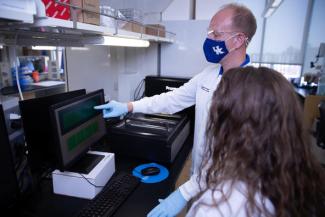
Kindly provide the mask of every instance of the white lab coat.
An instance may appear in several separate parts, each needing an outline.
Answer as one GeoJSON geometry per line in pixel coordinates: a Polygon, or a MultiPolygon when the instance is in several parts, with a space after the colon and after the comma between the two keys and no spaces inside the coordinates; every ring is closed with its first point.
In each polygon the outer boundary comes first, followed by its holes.
{"type": "MultiPolygon", "coordinates": [[[[210,190],[206,191],[198,200],[194,202],[187,214],[186,217],[248,217],[246,214],[246,207],[247,199],[245,195],[247,195],[247,189],[246,185],[242,182],[237,182],[232,189],[231,193],[229,195],[227,202],[223,202],[216,205],[213,204],[213,199],[218,200],[222,197],[222,191],[225,195],[230,189],[230,185],[227,183],[214,192],[212,198],[212,191],[210,190]],[[206,203],[208,205],[202,205],[206,203]]],[[[255,195],[255,200],[259,207],[262,208],[262,204],[265,204],[265,206],[270,213],[274,213],[274,207],[270,200],[264,197],[260,194],[255,195]]],[[[260,216],[257,214],[253,215],[251,217],[260,216]]]]}
{"type": "MultiPolygon", "coordinates": [[[[146,97],[138,101],[133,102],[133,112],[150,113],[165,113],[172,114],[182,110],[195,104],[195,121],[194,142],[192,152],[192,173],[196,174],[201,162],[205,141],[205,129],[212,96],[216,88],[220,81],[221,77],[219,73],[221,66],[220,64],[215,64],[207,67],[200,73],[192,78],[191,80],[179,88],[172,91],[151,97],[146,97]]],[[[188,201],[200,191],[193,175],[187,182],[180,186],[180,190],[185,199],[188,201]]]]}

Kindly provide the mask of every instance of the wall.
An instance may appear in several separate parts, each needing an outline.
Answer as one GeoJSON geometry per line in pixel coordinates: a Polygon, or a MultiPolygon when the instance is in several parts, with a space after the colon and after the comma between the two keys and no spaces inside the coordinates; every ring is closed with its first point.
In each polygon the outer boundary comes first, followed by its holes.
{"type": "Polygon", "coordinates": [[[120,58],[124,58],[123,50],[112,49],[106,46],[89,46],[82,48],[66,48],[67,64],[67,68],[68,90],[73,90],[82,88],[86,88],[87,92],[103,88],[106,96],[113,97],[113,98],[117,96],[117,85],[116,81],[118,77],[119,70],[121,71],[120,67],[117,60],[120,58]]]}
{"type": "Polygon", "coordinates": [[[206,36],[206,30],[210,22],[207,20],[198,21],[194,20],[186,21],[179,20],[175,21],[168,21],[164,22],[165,27],[172,32],[176,33],[176,41],[172,44],[162,44],[161,63],[161,75],[164,76],[187,77],[191,77],[200,72],[208,63],[205,59],[202,48],[204,40],[206,36]]]}
{"type": "Polygon", "coordinates": [[[200,20],[210,20],[211,18],[220,7],[224,4],[232,2],[236,2],[235,1],[227,0],[196,0],[196,4],[195,8],[196,12],[195,15],[195,19],[200,20]]]}
{"type": "Polygon", "coordinates": [[[117,99],[124,102],[129,101],[134,99],[134,92],[136,88],[144,78],[148,75],[157,75],[158,70],[157,66],[158,62],[157,61],[158,57],[157,48],[157,44],[152,42],[149,48],[127,48],[125,54],[125,58],[124,63],[125,67],[123,72],[119,74],[118,81],[118,95],[117,99]]]}
{"type": "Polygon", "coordinates": [[[139,82],[147,75],[153,75],[157,74],[157,45],[153,42],[149,48],[127,48],[119,47],[97,46],[87,46],[83,48],[66,48],[67,64],[67,69],[68,89],[73,90],[82,88],[86,88],[87,91],[91,91],[103,88],[107,99],[109,98],[121,101],[127,101],[132,100],[133,92],[139,82]]]}
{"type": "Polygon", "coordinates": [[[163,11],[162,15],[162,19],[163,21],[176,20],[187,20],[191,19],[191,12],[193,1],[191,0],[173,0],[166,10],[163,11]]]}

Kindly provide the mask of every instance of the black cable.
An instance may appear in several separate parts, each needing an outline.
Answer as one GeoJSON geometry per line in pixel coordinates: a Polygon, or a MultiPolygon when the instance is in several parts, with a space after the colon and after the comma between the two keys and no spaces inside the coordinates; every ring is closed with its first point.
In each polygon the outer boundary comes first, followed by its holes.
{"type": "Polygon", "coordinates": [[[139,91],[137,97],[138,100],[143,97],[139,97],[139,95],[142,91],[142,95],[141,96],[145,95],[144,94],[144,82],[145,84],[144,79],[139,89],[139,91]]]}
{"type": "Polygon", "coordinates": [[[81,175],[88,183],[97,188],[101,188],[106,186],[99,186],[92,183],[85,177],[84,178],[84,174],[83,176],[80,172],[79,175],[81,175]]]}
{"type": "Polygon", "coordinates": [[[145,91],[143,91],[143,93],[141,97],[142,98],[146,97],[145,96],[145,91]]]}
{"type": "Polygon", "coordinates": [[[315,61],[313,62],[311,62],[311,68],[315,67],[315,63],[317,63],[319,59],[321,50],[321,45],[318,50],[318,52],[315,58],[315,61]]]}
{"type": "Polygon", "coordinates": [[[141,99],[142,97],[143,99],[144,93],[143,86],[144,86],[145,80],[142,80],[142,82],[137,95],[137,100],[141,99]],[[141,91],[142,90],[142,94],[141,97],[139,96],[141,91]]]}
{"type": "MultiPolygon", "coordinates": [[[[145,79],[142,79],[139,83],[134,92],[134,98],[133,96],[134,100],[139,100],[140,98],[139,96],[141,91],[144,84],[145,79]]],[[[143,92],[142,97],[144,94],[143,92]]]]}
{"type": "Polygon", "coordinates": [[[139,90],[143,81],[144,80],[141,80],[136,88],[134,92],[134,96],[133,99],[136,100],[137,100],[139,90]]]}

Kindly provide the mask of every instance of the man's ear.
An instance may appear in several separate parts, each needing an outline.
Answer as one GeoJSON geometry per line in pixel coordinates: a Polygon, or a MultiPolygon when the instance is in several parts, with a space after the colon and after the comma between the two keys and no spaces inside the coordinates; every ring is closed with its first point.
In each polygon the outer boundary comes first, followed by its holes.
{"type": "Polygon", "coordinates": [[[236,49],[237,49],[243,46],[246,46],[246,36],[244,34],[240,33],[235,37],[233,39],[233,48],[236,49]]]}

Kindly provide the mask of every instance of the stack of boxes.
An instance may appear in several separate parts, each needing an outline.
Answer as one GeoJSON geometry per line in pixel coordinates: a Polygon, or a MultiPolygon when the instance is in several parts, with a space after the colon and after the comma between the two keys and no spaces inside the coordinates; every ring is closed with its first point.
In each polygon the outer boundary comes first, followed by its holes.
{"type": "MultiPolygon", "coordinates": [[[[71,9],[76,11],[76,17],[78,22],[88,23],[89,24],[100,25],[100,16],[98,13],[100,12],[99,7],[100,3],[99,0],[70,0],[72,5],[77,6],[80,8],[94,12],[96,12],[97,13],[86,12],[88,11],[83,11],[76,9],[71,9]]],[[[74,13],[74,11],[71,12],[74,13]]]]}
{"type": "MultiPolygon", "coordinates": [[[[69,20],[70,18],[70,8],[69,6],[65,6],[55,2],[55,0],[42,0],[43,4],[44,3],[46,11],[46,16],[55,18],[60,19],[69,20]]],[[[59,1],[66,4],[70,4],[70,1],[68,0],[61,0],[59,1]]]]}
{"type": "MultiPolygon", "coordinates": [[[[46,15],[50,17],[67,20],[75,20],[78,22],[86,23],[96,25],[100,25],[100,14],[99,16],[100,8],[100,0],[60,0],[61,2],[72,5],[78,7],[78,8],[71,7],[62,5],[55,2],[55,0],[42,0],[45,6],[46,10],[46,15]],[[92,11],[93,12],[88,12],[84,10],[92,11]],[[82,8],[86,10],[78,9],[82,8]]],[[[126,19],[133,22],[125,22],[122,28],[126,30],[156,36],[162,37],[166,37],[165,27],[160,24],[152,24],[143,26],[143,15],[142,11],[136,9],[130,8],[125,9],[118,9],[123,15],[126,19]]]]}
{"type": "Polygon", "coordinates": [[[99,20],[100,15],[96,13],[99,13],[99,7],[100,1],[98,0],[61,0],[59,1],[66,4],[70,4],[79,8],[82,8],[90,11],[97,12],[93,13],[89,12],[79,9],[63,5],[60,4],[55,2],[55,0],[42,0],[45,6],[47,16],[50,17],[67,20],[74,20],[74,16],[76,20],[76,21],[90,24],[99,25],[100,23],[100,18],[99,20]]]}
{"type": "Polygon", "coordinates": [[[165,26],[164,26],[160,24],[153,24],[149,25],[146,25],[145,32],[145,34],[157,36],[162,37],[166,37],[165,26]]]}
{"type": "Polygon", "coordinates": [[[141,25],[143,24],[133,23],[128,22],[124,24],[122,28],[129,31],[140,33],[145,33],[145,30],[143,26],[141,25]]]}

